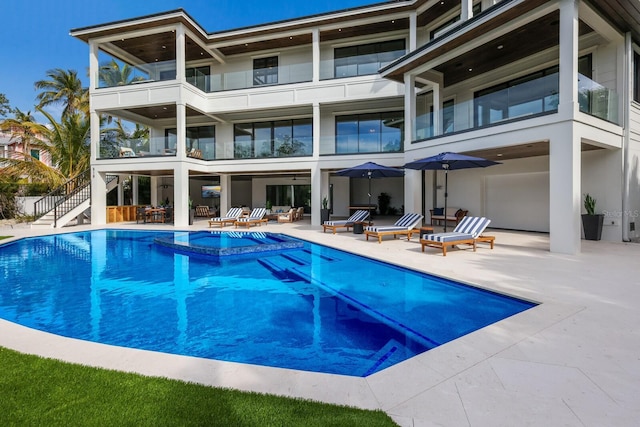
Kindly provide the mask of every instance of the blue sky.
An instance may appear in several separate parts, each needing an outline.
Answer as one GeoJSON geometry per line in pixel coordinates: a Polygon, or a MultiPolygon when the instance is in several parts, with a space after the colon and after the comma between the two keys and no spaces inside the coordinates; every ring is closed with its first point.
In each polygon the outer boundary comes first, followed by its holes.
{"type": "Polygon", "coordinates": [[[206,31],[211,32],[266,23],[383,2],[380,0],[322,0],[292,1],[272,0],[268,1],[242,0],[104,0],[97,1],[77,0],[2,0],[3,21],[0,27],[0,37],[3,47],[3,60],[0,66],[0,92],[6,95],[12,107],[17,107],[24,111],[35,111],[36,97],[34,82],[45,79],[47,70],[58,68],[75,70],[87,85],[86,70],[88,66],[88,45],[68,35],[69,30],[181,8],[187,11],[206,31]]]}

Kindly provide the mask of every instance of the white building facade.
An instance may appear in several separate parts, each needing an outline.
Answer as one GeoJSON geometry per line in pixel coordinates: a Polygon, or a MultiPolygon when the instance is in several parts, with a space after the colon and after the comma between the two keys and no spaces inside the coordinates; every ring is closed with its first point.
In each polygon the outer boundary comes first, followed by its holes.
{"type": "MultiPolygon", "coordinates": [[[[640,209],[640,90],[638,86],[640,14],[634,1],[576,0],[396,1],[309,17],[209,34],[183,10],[72,30],[71,35],[89,43],[92,134],[92,223],[106,224],[106,175],[150,176],[152,205],[168,199],[175,207],[175,227],[188,225],[188,203],[213,205],[224,213],[230,206],[303,205],[313,225],[320,225],[321,200],[328,196],[335,216],[348,216],[350,206],[368,203],[367,180],[338,177],[334,171],[370,161],[397,168],[413,160],[448,151],[470,154],[502,162],[490,168],[453,171],[449,175],[448,205],[467,209],[470,215],[490,217],[492,227],[550,233],[550,251],[571,254],[580,251],[582,202],[585,192],[597,199],[597,211],[605,214],[604,240],[623,241],[637,238],[636,226],[640,209]],[[148,140],[107,141],[101,134],[101,120],[110,116],[151,128],[148,140]],[[219,199],[208,200],[204,189],[219,186],[219,199]]],[[[372,202],[381,192],[391,196],[391,213],[423,212],[428,223],[429,209],[444,205],[443,173],[407,170],[404,178],[378,179],[373,183],[372,202]]]]}

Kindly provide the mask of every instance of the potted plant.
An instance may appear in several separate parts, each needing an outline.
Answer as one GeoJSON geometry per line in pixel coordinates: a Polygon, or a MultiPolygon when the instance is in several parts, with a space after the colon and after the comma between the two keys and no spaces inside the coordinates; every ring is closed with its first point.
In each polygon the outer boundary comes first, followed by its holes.
{"type": "Polygon", "coordinates": [[[321,218],[321,224],[325,223],[324,222],[329,220],[330,209],[328,207],[328,198],[325,196],[322,201],[321,218]]]}
{"type": "Polygon", "coordinates": [[[604,214],[595,214],[596,200],[587,193],[584,198],[584,206],[586,213],[582,215],[583,230],[584,232],[585,240],[600,240],[601,237],[604,219],[604,214]]]}
{"type": "Polygon", "coordinates": [[[269,214],[271,214],[272,204],[270,200],[267,200],[265,204],[266,213],[269,214]]]}

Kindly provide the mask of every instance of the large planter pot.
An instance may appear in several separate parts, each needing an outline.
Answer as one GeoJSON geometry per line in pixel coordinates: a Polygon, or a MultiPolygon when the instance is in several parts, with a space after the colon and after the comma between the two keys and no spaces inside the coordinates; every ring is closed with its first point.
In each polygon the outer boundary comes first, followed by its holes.
{"type": "Polygon", "coordinates": [[[189,209],[189,225],[193,225],[194,221],[195,213],[195,209],[189,209]]]}
{"type": "Polygon", "coordinates": [[[591,215],[587,214],[583,214],[582,217],[583,228],[585,240],[601,240],[604,219],[604,215],[602,214],[591,215]]]}
{"type": "Polygon", "coordinates": [[[330,211],[331,210],[322,208],[321,211],[321,224],[325,223],[324,222],[329,220],[330,211]]]}

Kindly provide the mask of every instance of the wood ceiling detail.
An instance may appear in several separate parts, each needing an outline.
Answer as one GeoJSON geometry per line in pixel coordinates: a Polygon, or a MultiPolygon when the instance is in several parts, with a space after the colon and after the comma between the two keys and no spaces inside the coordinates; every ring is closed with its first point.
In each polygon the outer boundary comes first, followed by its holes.
{"type": "MultiPolygon", "coordinates": [[[[138,37],[115,41],[112,44],[138,58],[145,63],[151,63],[175,60],[176,56],[176,48],[175,33],[171,32],[165,32],[138,37]]],[[[186,61],[192,61],[204,58],[211,58],[210,54],[194,41],[186,36],[186,61]]]]}

